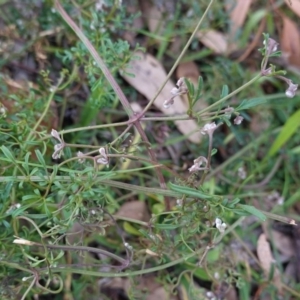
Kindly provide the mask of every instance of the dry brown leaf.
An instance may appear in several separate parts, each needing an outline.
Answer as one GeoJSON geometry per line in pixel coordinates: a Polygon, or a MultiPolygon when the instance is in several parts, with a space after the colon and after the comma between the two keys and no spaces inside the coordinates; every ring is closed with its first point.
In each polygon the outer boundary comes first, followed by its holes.
{"type": "MultiPolygon", "coordinates": [[[[272,269],[272,265],[275,261],[273,257],[269,243],[266,238],[266,234],[261,234],[258,239],[257,246],[257,255],[266,276],[268,278],[272,269]]],[[[282,288],[281,283],[280,274],[277,268],[275,266],[274,271],[273,280],[280,293],[282,288]]]]}
{"type": "MultiPolygon", "coordinates": [[[[174,300],[179,299],[175,296],[169,294],[163,286],[161,286],[152,291],[150,293],[147,297],[146,300],[152,300],[163,299],[174,300]]],[[[170,288],[171,290],[171,285],[170,288]]]]}
{"type": "Polygon", "coordinates": [[[165,23],[163,20],[163,16],[162,11],[158,9],[158,7],[152,4],[151,5],[151,1],[141,1],[141,9],[143,17],[146,21],[148,26],[149,31],[155,33],[161,33],[163,29],[164,27],[165,29],[165,23]]]}
{"type": "Polygon", "coordinates": [[[286,3],[289,8],[300,17],[300,0],[285,0],[286,3]]]}
{"type": "Polygon", "coordinates": [[[229,12],[231,23],[231,36],[234,37],[238,29],[243,25],[248,14],[249,9],[252,2],[252,0],[232,0],[234,1],[229,1],[226,6],[229,12]]]}
{"type": "Polygon", "coordinates": [[[289,63],[295,66],[300,66],[300,37],[298,25],[290,19],[282,14],[283,22],[283,27],[282,32],[280,38],[280,44],[282,52],[287,56],[287,59],[289,63]]]}
{"type": "Polygon", "coordinates": [[[278,231],[274,230],[272,230],[272,234],[271,234],[273,241],[274,245],[282,254],[286,256],[286,258],[290,258],[294,256],[295,254],[295,250],[292,239],[288,236],[278,231]]]}
{"type": "MultiPolygon", "coordinates": [[[[139,58],[132,61],[129,65],[127,71],[134,74],[135,78],[127,75],[123,75],[124,79],[149,100],[153,98],[167,76],[166,72],[162,65],[152,56],[149,54],[144,54],[140,52],[136,53],[139,58]]],[[[186,114],[188,106],[180,97],[176,97],[173,105],[166,109],[163,105],[164,101],[171,96],[170,92],[176,85],[169,80],[153,104],[165,114],[171,116],[182,114],[186,114]]],[[[185,120],[181,121],[174,121],[179,131],[183,133],[192,142],[199,143],[201,139],[197,123],[193,120],[185,120]]]]}
{"type": "MultiPolygon", "coordinates": [[[[138,34],[138,30],[142,29],[144,26],[144,21],[141,14],[140,16],[135,17],[133,21],[132,28],[134,28],[134,30],[126,30],[123,35],[123,38],[128,41],[131,45],[135,45],[136,41],[136,35],[138,34]]],[[[131,1],[130,1],[129,5],[125,5],[127,12],[130,15],[136,15],[140,10],[137,0],[133,0],[131,1]]]]}
{"type": "Polygon", "coordinates": [[[144,201],[131,201],[123,204],[120,208],[116,214],[116,216],[119,216],[137,220],[146,222],[149,221],[150,217],[148,211],[147,212],[147,207],[144,201]]]}
{"type": "Polygon", "coordinates": [[[197,85],[198,79],[198,78],[200,75],[200,73],[198,67],[194,62],[191,61],[189,62],[180,63],[176,71],[176,76],[178,79],[182,77],[185,77],[189,79],[193,82],[194,85],[197,85]]]}
{"type": "Polygon", "coordinates": [[[215,30],[211,29],[212,30],[204,31],[198,31],[197,36],[202,44],[203,44],[208,48],[214,51],[214,53],[219,54],[223,54],[227,52],[228,46],[227,39],[224,34],[215,30]]]}

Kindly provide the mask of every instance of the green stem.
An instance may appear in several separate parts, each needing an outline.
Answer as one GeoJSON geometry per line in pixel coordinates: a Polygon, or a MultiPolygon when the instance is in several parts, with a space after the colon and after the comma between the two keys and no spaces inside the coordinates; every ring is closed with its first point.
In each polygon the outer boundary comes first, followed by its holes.
{"type": "MultiPolygon", "coordinates": [[[[68,268],[64,266],[51,269],[53,273],[65,273],[67,272],[75,274],[81,274],[89,276],[103,277],[107,278],[116,277],[128,277],[146,274],[162,270],[176,265],[182,263],[191,258],[198,255],[203,252],[202,248],[193,253],[173,261],[162,265],[147,269],[135,271],[128,272],[114,273],[99,272],[95,271],[85,270],[80,269],[68,268]]],[[[47,270],[42,268],[41,273],[47,272],[47,270]]]]}
{"type": "Polygon", "coordinates": [[[237,89],[231,93],[214,103],[200,111],[195,115],[200,116],[204,113],[210,110],[214,107],[219,105],[225,101],[238,93],[258,80],[262,76],[260,73],[257,75],[248,82],[237,89]]]}
{"type": "Polygon", "coordinates": [[[33,128],[30,132],[26,139],[26,141],[29,141],[38,128],[48,112],[51,104],[53,100],[53,98],[59,86],[62,82],[64,77],[62,75],[58,82],[56,87],[53,88],[53,90],[50,95],[47,102],[46,106],[42,114],[37,122],[33,128]]]}

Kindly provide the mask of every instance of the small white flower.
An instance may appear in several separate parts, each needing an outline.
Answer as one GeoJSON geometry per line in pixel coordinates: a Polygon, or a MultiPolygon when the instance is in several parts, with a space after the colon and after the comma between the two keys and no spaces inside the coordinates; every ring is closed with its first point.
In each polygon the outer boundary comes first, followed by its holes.
{"type": "Polygon", "coordinates": [[[184,77],[180,77],[182,78],[179,78],[176,84],[178,87],[182,87],[180,86],[184,85],[184,77]]]}
{"type": "Polygon", "coordinates": [[[99,150],[99,152],[101,155],[101,157],[97,159],[97,163],[99,164],[108,165],[108,159],[105,148],[103,147],[102,146],[99,150]]]}
{"type": "Polygon", "coordinates": [[[180,95],[180,89],[179,89],[175,87],[173,88],[172,89],[170,92],[172,95],[176,96],[180,95]]]}
{"type": "Polygon", "coordinates": [[[102,8],[105,4],[105,1],[103,0],[98,0],[95,4],[95,10],[98,11],[102,10],[102,8]]]}
{"type": "Polygon", "coordinates": [[[298,86],[298,84],[293,84],[291,80],[289,80],[289,84],[288,82],[289,86],[288,88],[285,92],[286,96],[289,98],[293,98],[295,96],[298,86]]]}
{"type": "Polygon", "coordinates": [[[6,114],[7,110],[6,107],[2,106],[0,108],[0,118],[6,118],[6,114]]]}
{"type": "Polygon", "coordinates": [[[266,198],[268,201],[272,201],[277,202],[278,205],[282,205],[283,204],[285,199],[284,199],[283,195],[282,197],[278,191],[274,191],[270,193],[266,198]]]}
{"type": "Polygon", "coordinates": [[[214,123],[216,122],[211,122],[213,123],[208,123],[202,128],[201,133],[203,135],[210,134],[214,132],[214,131],[217,127],[218,126],[214,123]]]}
{"type": "Polygon", "coordinates": [[[221,279],[220,278],[220,274],[217,272],[214,273],[214,278],[217,280],[221,279]]]}
{"type": "Polygon", "coordinates": [[[237,116],[234,120],[234,124],[236,125],[240,125],[244,119],[242,116],[237,116]]]}
{"type": "Polygon", "coordinates": [[[64,144],[56,144],[54,147],[54,151],[52,155],[53,160],[54,159],[58,159],[63,155],[63,151],[62,151],[64,147],[64,144]]]}
{"type": "Polygon", "coordinates": [[[269,68],[268,68],[264,70],[262,70],[262,74],[263,76],[267,76],[272,74],[272,67],[271,67],[269,68]]]}
{"type": "Polygon", "coordinates": [[[16,204],[11,205],[7,211],[6,210],[6,214],[10,214],[11,213],[15,210],[21,207],[21,204],[20,203],[16,203],[16,204]]]}
{"type": "Polygon", "coordinates": [[[124,244],[125,248],[129,249],[130,250],[134,249],[133,248],[131,245],[126,242],[124,244]]]}
{"type": "Polygon", "coordinates": [[[183,94],[186,94],[188,90],[184,82],[184,78],[183,77],[179,79],[176,84],[178,88],[175,87],[171,89],[170,93],[173,95],[169,98],[170,99],[165,100],[163,104],[164,108],[169,108],[174,102],[174,98],[183,94]]]}
{"type": "Polygon", "coordinates": [[[181,199],[177,199],[176,201],[176,205],[179,207],[181,207],[183,202],[183,200],[181,199]]]}
{"type": "Polygon", "coordinates": [[[93,22],[90,24],[90,29],[93,30],[95,30],[95,26],[93,22]]]}
{"type": "Polygon", "coordinates": [[[226,107],[228,108],[224,109],[224,114],[227,118],[231,118],[232,113],[234,112],[234,108],[232,107],[226,107]]]}
{"type": "Polygon", "coordinates": [[[27,281],[30,277],[23,277],[22,280],[23,282],[27,281]]]}
{"type": "Polygon", "coordinates": [[[166,108],[167,109],[168,108],[172,105],[174,104],[174,97],[172,97],[169,99],[164,101],[163,105],[165,109],[166,108]]]}
{"type": "Polygon", "coordinates": [[[222,222],[222,220],[218,218],[217,217],[215,221],[216,227],[219,231],[220,233],[224,233],[225,230],[227,226],[226,223],[222,222]]]}
{"type": "Polygon", "coordinates": [[[244,180],[247,176],[247,174],[244,168],[245,167],[240,167],[238,170],[238,174],[237,174],[239,178],[243,179],[244,180]]]}
{"type": "MultiPolygon", "coordinates": [[[[274,39],[270,38],[268,38],[267,43],[267,54],[269,55],[277,51],[279,43],[277,43],[274,39]]],[[[263,44],[266,45],[266,41],[264,41],[263,44]]]]}
{"type": "Polygon", "coordinates": [[[59,159],[63,154],[63,150],[65,146],[65,144],[63,140],[60,136],[58,132],[54,129],[52,129],[51,134],[55,139],[59,141],[59,144],[56,144],[54,147],[54,153],[52,154],[52,158],[55,159],[59,159]]]}
{"type": "Polygon", "coordinates": [[[282,196],[278,198],[277,203],[279,205],[283,205],[284,201],[284,196],[283,198],[282,196]]]}
{"type": "Polygon", "coordinates": [[[193,172],[201,170],[205,170],[207,167],[207,162],[208,162],[206,158],[203,156],[202,156],[198,157],[198,158],[194,160],[194,163],[192,167],[190,169],[189,167],[189,172],[193,172]],[[202,167],[200,166],[204,163],[205,163],[205,167],[200,168],[202,167]]]}
{"type": "Polygon", "coordinates": [[[61,144],[63,142],[61,138],[60,137],[59,133],[56,131],[58,130],[52,129],[51,133],[52,137],[53,137],[59,141],[61,144]]]}
{"type": "Polygon", "coordinates": [[[78,159],[79,157],[78,162],[82,164],[82,162],[83,164],[85,160],[84,155],[81,151],[78,151],[77,154],[78,159]]]}

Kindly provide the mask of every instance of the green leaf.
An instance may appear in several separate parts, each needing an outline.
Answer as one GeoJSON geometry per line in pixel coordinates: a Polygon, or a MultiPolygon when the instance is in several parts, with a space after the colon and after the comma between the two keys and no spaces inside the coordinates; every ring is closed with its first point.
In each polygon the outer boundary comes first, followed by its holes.
{"type": "Polygon", "coordinates": [[[42,154],[40,151],[41,150],[36,149],[38,150],[35,150],[35,154],[36,154],[38,160],[45,169],[46,169],[46,163],[42,154]]]}
{"type": "Polygon", "coordinates": [[[27,152],[24,158],[24,163],[22,165],[25,170],[26,170],[27,174],[29,174],[29,160],[31,153],[32,152],[27,152]]]}
{"type": "Polygon", "coordinates": [[[16,161],[15,160],[15,159],[12,153],[6,146],[2,145],[1,149],[4,155],[12,162],[16,161]]]}
{"type": "Polygon", "coordinates": [[[222,98],[226,97],[229,93],[229,89],[227,85],[223,85],[222,90],[222,92],[220,98],[222,98]]]}
{"type": "Polygon", "coordinates": [[[203,79],[200,75],[198,79],[198,84],[196,93],[195,97],[195,101],[199,100],[200,96],[202,92],[203,86],[203,79]]]}
{"type": "Polygon", "coordinates": [[[159,214],[165,211],[165,207],[164,204],[160,203],[155,203],[157,204],[152,205],[151,209],[153,214],[159,214]]]}
{"type": "Polygon", "coordinates": [[[128,233],[136,236],[141,236],[141,233],[134,227],[128,222],[125,221],[123,225],[124,230],[128,233]]]}
{"type": "Polygon", "coordinates": [[[241,201],[240,200],[239,198],[236,198],[230,202],[229,203],[227,206],[229,208],[234,208],[236,204],[237,204],[241,201]]]}
{"type": "Polygon", "coordinates": [[[169,186],[171,190],[178,192],[184,195],[185,195],[202,199],[208,200],[212,200],[214,196],[205,194],[198,190],[191,188],[174,184],[173,183],[169,183],[169,186]]]}
{"type": "Polygon", "coordinates": [[[239,204],[238,207],[241,208],[247,212],[255,216],[261,220],[264,221],[266,220],[266,216],[259,210],[254,207],[254,206],[239,204]]]}
{"type": "Polygon", "coordinates": [[[300,110],[298,110],[291,116],[289,118],[283,127],[281,131],[273,143],[267,155],[267,156],[271,157],[272,156],[288,141],[297,130],[300,124],[300,110]]]}
{"type": "Polygon", "coordinates": [[[249,100],[246,99],[242,101],[242,103],[234,110],[239,111],[247,109],[260,105],[268,103],[268,101],[269,99],[259,97],[261,98],[253,98],[249,100]]]}

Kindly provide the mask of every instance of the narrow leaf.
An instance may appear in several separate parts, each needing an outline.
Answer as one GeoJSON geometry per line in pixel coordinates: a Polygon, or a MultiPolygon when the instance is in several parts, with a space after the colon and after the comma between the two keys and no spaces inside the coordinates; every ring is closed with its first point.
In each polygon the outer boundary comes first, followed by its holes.
{"type": "Polygon", "coordinates": [[[169,186],[171,190],[181,193],[184,195],[185,195],[198,198],[207,200],[211,200],[213,197],[214,196],[205,194],[198,190],[191,188],[174,184],[173,183],[169,183],[169,186]]]}
{"type": "Polygon", "coordinates": [[[229,89],[227,85],[223,85],[222,92],[220,98],[222,98],[226,97],[229,93],[229,89]]]}
{"type": "Polygon", "coordinates": [[[255,216],[261,220],[264,221],[266,220],[266,216],[260,211],[253,206],[240,204],[239,203],[238,207],[241,208],[247,212],[255,216]]]}
{"type": "Polygon", "coordinates": [[[15,160],[15,159],[12,153],[6,146],[2,145],[1,149],[2,149],[3,154],[12,162],[16,161],[15,160]]]}
{"type": "Polygon", "coordinates": [[[298,110],[291,116],[289,118],[283,127],[281,131],[273,143],[267,155],[268,157],[272,156],[288,141],[297,130],[300,124],[300,110],[298,110]]]}
{"type": "Polygon", "coordinates": [[[46,163],[42,154],[40,151],[41,150],[36,149],[38,150],[35,150],[35,154],[36,154],[38,160],[45,169],[46,167],[46,163]]]}

